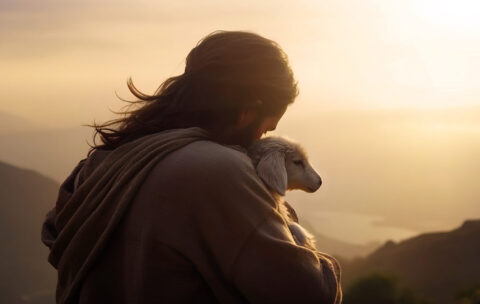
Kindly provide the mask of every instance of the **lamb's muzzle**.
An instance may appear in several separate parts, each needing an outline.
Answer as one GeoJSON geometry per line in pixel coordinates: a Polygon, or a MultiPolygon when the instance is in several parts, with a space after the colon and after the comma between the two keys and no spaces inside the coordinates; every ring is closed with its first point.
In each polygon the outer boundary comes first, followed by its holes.
{"type": "Polygon", "coordinates": [[[286,190],[299,189],[309,192],[315,192],[321,185],[322,181],[320,177],[310,164],[304,150],[299,144],[282,137],[268,137],[257,141],[249,148],[248,152],[256,169],[259,176],[277,199],[280,214],[284,218],[295,241],[299,245],[307,247],[313,250],[316,250],[314,238],[311,234],[293,219],[283,198],[285,194],[286,190]]]}
{"type": "Polygon", "coordinates": [[[248,149],[248,153],[251,158],[259,176],[270,189],[283,196],[287,190],[299,189],[308,192],[314,192],[319,189],[322,183],[320,176],[313,168],[309,162],[305,151],[299,144],[285,138],[272,136],[261,139],[256,142],[248,149]]]}

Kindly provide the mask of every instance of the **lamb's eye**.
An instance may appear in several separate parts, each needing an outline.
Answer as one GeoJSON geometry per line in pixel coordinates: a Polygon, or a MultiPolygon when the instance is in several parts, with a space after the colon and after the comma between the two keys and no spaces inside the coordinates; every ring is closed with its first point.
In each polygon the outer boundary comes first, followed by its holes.
{"type": "Polygon", "coordinates": [[[293,160],[293,163],[298,166],[304,167],[304,164],[302,160],[293,160]]]}

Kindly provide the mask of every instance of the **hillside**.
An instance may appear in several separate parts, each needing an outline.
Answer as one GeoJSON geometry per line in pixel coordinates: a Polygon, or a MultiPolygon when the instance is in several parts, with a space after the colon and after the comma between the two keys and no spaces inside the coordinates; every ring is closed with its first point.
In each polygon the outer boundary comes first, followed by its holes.
{"type": "Polygon", "coordinates": [[[386,273],[395,275],[402,285],[409,287],[438,303],[453,303],[453,297],[459,291],[480,282],[480,220],[469,220],[464,222],[462,226],[452,231],[424,234],[398,243],[388,242],[380,248],[365,258],[356,259],[350,263],[343,262],[344,274],[344,286],[348,287],[355,279],[373,273],[386,273]]]}
{"type": "Polygon", "coordinates": [[[33,171],[22,169],[0,161],[0,240],[2,247],[0,254],[0,271],[3,277],[0,281],[0,303],[8,303],[12,304],[21,303],[53,303],[56,274],[53,268],[48,264],[47,259],[48,250],[41,242],[40,237],[41,225],[47,211],[54,205],[59,185],[54,181],[33,171]]]}

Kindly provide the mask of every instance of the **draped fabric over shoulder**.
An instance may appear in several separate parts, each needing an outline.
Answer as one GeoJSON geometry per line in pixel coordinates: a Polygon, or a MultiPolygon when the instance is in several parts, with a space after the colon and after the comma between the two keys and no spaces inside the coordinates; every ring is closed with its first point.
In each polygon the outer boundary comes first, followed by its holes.
{"type": "MultiPolygon", "coordinates": [[[[258,176],[250,159],[243,149],[221,144],[211,139],[205,130],[198,128],[169,130],[145,136],[111,150],[95,150],[88,158],[81,160],[60,188],[55,208],[48,213],[42,229],[42,240],[51,249],[49,261],[58,270],[57,303],[80,304],[123,303],[321,303],[340,304],[342,298],[340,264],[332,257],[296,244],[279,209],[279,204],[258,176]]],[[[295,218],[295,210],[290,206],[290,212],[295,218]]]]}
{"type": "Polygon", "coordinates": [[[199,128],[169,130],[145,136],[123,145],[108,153],[108,155],[74,191],[70,192],[65,190],[72,187],[78,179],[78,173],[82,168],[86,160],[81,161],[62,185],[57,201],[56,208],[49,213],[42,232],[42,240],[51,250],[48,261],[58,270],[57,303],[71,303],[79,289],[87,273],[104,248],[110,236],[124,215],[140,186],[156,163],[170,153],[195,141],[208,138],[207,132],[199,128]]]}

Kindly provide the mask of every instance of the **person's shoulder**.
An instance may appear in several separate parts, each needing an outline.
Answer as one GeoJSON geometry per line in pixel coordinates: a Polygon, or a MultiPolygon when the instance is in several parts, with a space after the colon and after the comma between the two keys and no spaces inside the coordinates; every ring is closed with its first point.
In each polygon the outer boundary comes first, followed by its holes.
{"type": "Polygon", "coordinates": [[[216,171],[228,169],[239,169],[252,170],[253,166],[252,162],[245,150],[240,147],[223,145],[213,141],[205,140],[199,140],[201,141],[196,141],[178,150],[173,156],[179,167],[185,170],[211,170],[216,171]]]}
{"type": "MultiPolygon", "coordinates": [[[[270,200],[269,194],[263,183],[258,176],[250,158],[247,154],[236,148],[219,144],[215,142],[206,140],[198,140],[170,153],[156,164],[146,179],[143,189],[149,193],[148,197],[162,197],[177,200],[191,200],[193,196],[197,199],[206,196],[235,196],[248,195],[245,193],[256,193],[257,199],[261,197],[265,201],[270,200]]],[[[212,199],[210,201],[223,201],[223,199],[212,199]]]]}
{"type": "Polygon", "coordinates": [[[256,183],[258,178],[250,157],[241,149],[237,147],[223,145],[213,141],[207,140],[199,140],[193,142],[170,153],[156,164],[148,177],[154,179],[156,185],[161,184],[165,187],[180,185],[188,185],[189,188],[213,185],[219,185],[227,183],[244,183],[252,180],[256,183]]]}
{"type": "Polygon", "coordinates": [[[204,214],[198,210],[226,210],[222,207],[227,207],[232,210],[239,210],[252,216],[247,210],[257,210],[258,216],[270,212],[275,203],[274,199],[264,184],[258,176],[249,156],[237,147],[225,146],[212,141],[200,140],[189,144],[171,153],[157,163],[148,177],[143,188],[147,193],[143,197],[168,199],[177,202],[181,207],[184,202],[200,214],[204,214]]]}

